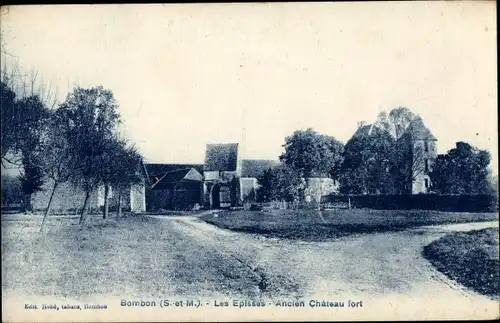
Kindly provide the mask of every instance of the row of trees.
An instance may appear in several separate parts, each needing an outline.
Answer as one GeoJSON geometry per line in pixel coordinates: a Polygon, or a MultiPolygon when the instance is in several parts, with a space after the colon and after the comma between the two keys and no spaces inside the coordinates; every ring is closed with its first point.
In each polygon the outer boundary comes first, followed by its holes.
{"type": "Polygon", "coordinates": [[[281,165],[268,170],[258,179],[261,186],[257,193],[257,200],[262,201],[283,200],[287,201],[302,200],[310,177],[329,177],[339,182],[341,194],[406,194],[411,192],[411,184],[417,176],[425,172],[429,175],[432,185],[432,192],[443,194],[491,194],[494,189],[491,184],[491,175],[488,168],[491,158],[489,153],[462,142],[457,143],[457,148],[452,149],[446,154],[437,156],[432,169],[424,169],[424,152],[422,147],[407,148],[402,137],[412,121],[419,117],[407,108],[399,107],[387,113],[382,112],[373,125],[360,130],[344,145],[333,137],[321,134],[311,129],[297,131],[285,139],[284,152],[280,157],[281,165]]]}
{"type": "Polygon", "coordinates": [[[78,87],[68,95],[63,103],[53,108],[47,107],[38,94],[17,98],[15,93],[6,82],[1,82],[2,100],[2,135],[2,163],[16,163],[22,165],[22,172],[19,178],[22,190],[26,195],[25,206],[30,209],[31,194],[46,188],[51,183],[50,196],[42,224],[42,228],[49,213],[54,196],[62,183],[69,182],[81,188],[86,193],[81,208],[80,224],[85,222],[91,195],[100,186],[104,186],[105,192],[104,218],[108,217],[108,194],[110,185],[119,190],[119,204],[121,204],[121,190],[140,181],[139,169],[142,158],[135,148],[117,134],[120,121],[117,103],[111,91],[100,86],[87,89],[78,87]]]}

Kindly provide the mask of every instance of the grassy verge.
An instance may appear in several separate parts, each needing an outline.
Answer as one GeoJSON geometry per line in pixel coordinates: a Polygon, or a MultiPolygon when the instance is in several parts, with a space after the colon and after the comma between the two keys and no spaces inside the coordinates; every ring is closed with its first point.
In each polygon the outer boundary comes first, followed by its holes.
{"type": "Polygon", "coordinates": [[[269,237],[309,240],[314,241],[345,236],[353,234],[397,231],[419,226],[441,224],[461,223],[498,220],[498,213],[453,213],[433,211],[423,211],[354,209],[355,210],[337,210],[321,211],[321,217],[317,210],[291,210],[245,211],[226,211],[215,214],[208,214],[200,217],[205,221],[219,227],[235,231],[259,234],[269,237]]]}
{"type": "Polygon", "coordinates": [[[43,234],[38,233],[41,217],[20,215],[1,222],[2,232],[1,242],[2,250],[2,293],[9,294],[44,296],[81,297],[95,295],[140,297],[144,296],[163,297],[171,295],[202,296],[215,296],[230,293],[251,297],[259,294],[258,287],[259,277],[244,265],[221,254],[212,248],[193,242],[161,220],[135,215],[125,215],[119,219],[115,217],[105,220],[96,216],[89,218],[88,225],[83,227],[78,224],[78,217],[51,217],[43,234]]]}
{"type": "Polygon", "coordinates": [[[479,230],[462,233],[455,233],[447,235],[425,247],[423,251],[424,257],[430,261],[437,269],[456,281],[479,293],[493,297],[499,297],[500,289],[499,284],[500,280],[499,273],[500,269],[499,258],[499,228],[489,228],[487,229],[479,230]]]}

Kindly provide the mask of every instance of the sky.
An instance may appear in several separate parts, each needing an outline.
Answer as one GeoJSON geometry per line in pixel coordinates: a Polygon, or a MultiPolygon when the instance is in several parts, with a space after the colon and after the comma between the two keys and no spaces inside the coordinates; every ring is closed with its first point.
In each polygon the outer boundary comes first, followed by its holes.
{"type": "Polygon", "coordinates": [[[497,142],[496,9],[494,1],[434,2],[273,3],[219,4],[40,6],[2,7],[0,23],[8,56],[2,58],[11,64],[15,61],[26,71],[37,70],[40,79],[58,86],[61,101],[74,85],[89,87],[100,85],[112,90],[120,106],[124,132],[149,162],[203,163],[206,143],[243,142],[243,158],[277,159],[282,150],[284,138],[299,129],[311,128],[334,137],[345,143],[356,130],[358,121],[373,122],[380,111],[405,106],[422,117],[426,125],[438,139],[438,153],[444,153],[461,140],[492,152],[494,173],[498,169],[497,142]]]}

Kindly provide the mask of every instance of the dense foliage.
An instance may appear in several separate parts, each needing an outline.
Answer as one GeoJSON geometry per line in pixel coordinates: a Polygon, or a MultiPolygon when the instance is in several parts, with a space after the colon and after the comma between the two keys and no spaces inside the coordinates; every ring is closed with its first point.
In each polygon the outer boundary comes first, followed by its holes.
{"type": "Polygon", "coordinates": [[[47,188],[52,190],[45,214],[44,221],[50,210],[52,200],[60,184],[69,181],[83,189],[86,193],[81,215],[81,223],[85,218],[89,197],[101,184],[107,188],[112,185],[120,190],[141,181],[139,168],[143,159],[135,148],[131,146],[117,135],[117,129],[120,119],[117,109],[118,105],[111,91],[100,86],[86,89],[78,87],[71,92],[60,106],[50,110],[37,94],[17,98],[15,92],[6,84],[1,82],[2,96],[2,163],[13,163],[23,167],[18,180],[18,185],[3,189],[1,193],[13,192],[18,188],[24,192],[24,207],[30,209],[31,194],[46,188],[45,183],[50,183],[47,188]]]}
{"type": "Polygon", "coordinates": [[[490,177],[490,173],[488,167],[491,157],[488,151],[478,149],[465,142],[457,142],[456,147],[450,150],[445,154],[438,156],[431,172],[431,177],[435,191],[444,194],[489,194],[494,191],[490,177]]]}

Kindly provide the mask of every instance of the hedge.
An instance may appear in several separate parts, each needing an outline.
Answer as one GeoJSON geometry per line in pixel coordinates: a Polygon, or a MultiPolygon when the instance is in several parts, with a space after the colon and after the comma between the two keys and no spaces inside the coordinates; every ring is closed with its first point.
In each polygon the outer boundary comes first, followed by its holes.
{"type": "Polygon", "coordinates": [[[457,212],[491,212],[498,211],[498,197],[490,195],[449,195],[427,194],[405,195],[335,195],[334,194],[323,197],[322,202],[325,206],[329,205],[333,207],[341,205],[345,207],[350,203],[351,207],[358,208],[389,209],[411,209],[434,210],[457,212]]]}

